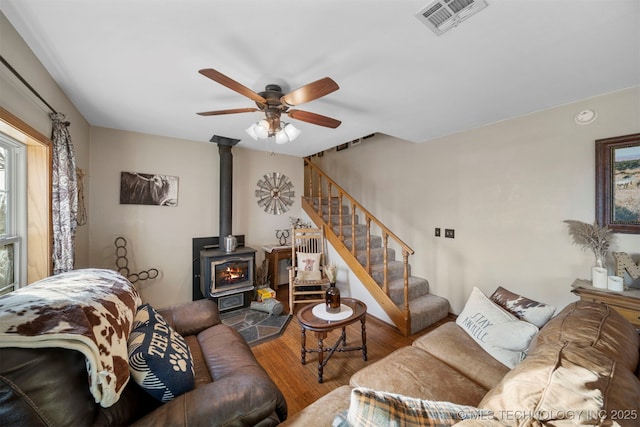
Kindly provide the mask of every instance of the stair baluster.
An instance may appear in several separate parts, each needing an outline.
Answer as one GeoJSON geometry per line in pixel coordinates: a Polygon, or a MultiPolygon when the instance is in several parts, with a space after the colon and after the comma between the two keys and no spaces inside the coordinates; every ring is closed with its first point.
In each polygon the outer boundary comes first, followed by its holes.
{"type": "MultiPolygon", "coordinates": [[[[329,180],[328,185],[328,219],[329,227],[327,228],[332,228],[333,226],[332,218],[333,212],[333,203],[332,205],[333,200],[331,196],[332,194],[332,184],[329,180]]],[[[339,210],[339,216],[341,213],[341,207],[340,205],[338,206],[339,210]]],[[[322,213],[321,209],[323,208],[320,205],[320,213],[322,213]]]]}
{"type": "MultiPolygon", "coordinates": [[[[406,284],[408,282],[409,272],[409,265],[408,261],[409,253],[405,250],[403,250],[403,269],[404,267],[403,277],[406,284]]],[[[404,290],[404,310],[408,317],[410,312],[409,307],[409,289],[407,285],[404,290]]]]}
{"type": "MultiPolygon", "coordinates": [[[[383,289],[386,295],[389,296],[388,281],[388,237],[387,233],[383,233],[383,289]]],[[[405,286],[405,290],[409,287],[405,286]]],[[[405,283],[409,282],[406,279],[405,283]]]]}
{"type": "Polygon", "coordinates": [[[352,243],[351,252],[354,257],[356,256],[356,233],[355,229],[356,217],[356,206],[354,202],[352,200],[351,207],[351,241],[352,243]]]}
{"type": "Polygon", "coordinates": [[[345,238],[343,230],[343,217],[342,213],[343,195],[341,191],[340,191],[338,196],[339,204],[338,203],[340,213],[339,218],[339,230],[340,242],[344,242],[345,238]]]}
{"type": "Polygon", "coordinates": [[[368,274],[371,274],[371,218],[367,215],[366,222],[367,227],[366,238],[366,269],[368,274]]]}

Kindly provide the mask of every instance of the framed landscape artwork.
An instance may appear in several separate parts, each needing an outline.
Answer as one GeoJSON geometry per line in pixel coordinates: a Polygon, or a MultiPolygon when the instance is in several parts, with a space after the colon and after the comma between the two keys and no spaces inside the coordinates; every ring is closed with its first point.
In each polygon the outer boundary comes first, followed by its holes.
{"type": "Polygon", "coordinates": [[[596,217],[600,226],[608,226],[613,232],[640,234],[640,134],[635,134],[604,139],[596,140],[596,217]]]}

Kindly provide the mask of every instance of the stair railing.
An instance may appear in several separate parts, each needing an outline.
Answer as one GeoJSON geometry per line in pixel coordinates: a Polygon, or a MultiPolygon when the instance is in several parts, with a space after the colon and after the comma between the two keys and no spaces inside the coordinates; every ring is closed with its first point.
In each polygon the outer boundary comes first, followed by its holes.
{"type": "Polygon", "coordinates": [[[415,253],[412,249],[317,166],[305,158],[305,180],[307,184],[302,204],[305,210],[315,222],[324,224],[327,237],[334,245],[336,249],[374,297],[380,293],[380,286],[376,283],[371,275],[371,247],[372,225],[379,231],[382,237],[383,275],[382,291],[385,298],[383,302],[376,298],[386,312],[402,332],[406,335],[410,335],[409,282],[409,256],[415,253]],[[388,258],[389,239],[402,251],[404,294],[404,303],[402,311],[394,304],[389,295],[389,281],[388,258]],[[363,266],[356,258],[356,217],[360,214],[366,227],[366,247],[365,251],[366,261],[363,266]],[[345,245],[346,237],[344,231],[342,208],[345,201],[349,203],[351,216],[350,233],[351,237],[349,246],[345,245]],[[338,211],[338,234],[333,231],[333,214],[334,201],[338,211]],[[323,204],[326,204],[328,211],[327,222],[323,216],[323,204]],[[366,275],[357,273],[361,268],[366,275]]]}

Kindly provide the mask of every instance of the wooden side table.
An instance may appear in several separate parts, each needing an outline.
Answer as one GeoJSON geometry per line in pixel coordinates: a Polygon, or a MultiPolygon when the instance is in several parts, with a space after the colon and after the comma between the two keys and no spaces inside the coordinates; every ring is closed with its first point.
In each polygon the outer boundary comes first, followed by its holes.
{"type": "Polygon", "coordinates": [[[298,321],[301,326],[301,362],[304,366],[306,362],[306,353],[311,352],[318,352],[318,382],[323,383],[323,369],[335,351],[342,352],[358,350],[362,350],[363,361],[367,361],[366,330],[366,312],[367,308],[366,304],[356,299],[350,298],[342,298],[341,304],[348,306],[352,309],[352,313],[349,317],[339,320],[325,320],[316,316],[313,312],[314,307],[318,304],[308,304],[298,311],[297,316],[298,321]],[[361,321],[361,346],[347,347],[346,336],[346,326],[358,321],[361,321]],[[341,335],[332,347],[325,347],[324,340],[329,332],[337,328],[341,328],[341,335]],[[317,337],[318,349],[310,349],[306,348],[306,330],[313,331],[317,337]],[[324,357],[324,352],[328,352],[328,356],[324,357]]]}
{"type": "Polygon", "coordinates": [[[271,279],[271,287],[277,291],[279,284],[279,261],[292,258],[292,250],[291,246],[263,246],[265,257],[268,261],[268,265],[269,275],[271,279]]]}
{"type": "Polygon", "coordinates": [[[621,314],[625,318],[638,328],[640,328],[640,289],[632,289],[620,292],[615,291],[611,291],[607,289],[596,288],[592,286],[590,281],[576,279],[572,285],[573,289],[572,292],[579,296],[582,300],[587,301],[598,302],[606,304],[621,314]]]}

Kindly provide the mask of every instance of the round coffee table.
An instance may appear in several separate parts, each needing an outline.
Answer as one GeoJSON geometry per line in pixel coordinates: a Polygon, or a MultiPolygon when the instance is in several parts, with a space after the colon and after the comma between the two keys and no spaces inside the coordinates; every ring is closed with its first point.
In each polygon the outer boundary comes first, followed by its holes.
{"type": "Polygon", "coordinates": [[[347,318],[339,318],[344,316],[336,316],[339,320],[325,320],[333,316],[328,315],[321,318],[314,314],[314,307],[318,304],[310,304],[303,307],[297,314],[297,318],[301,328],[301,362],[304,366],[306,362],[306,353],[314,352],[318,352],[318,382],[323,383],[323,369],[335,351],[342,352],[358,350],[362,350],[362,354],[363,360],[367,361],[366,334],[366,304],[356,299],[350,298],[341,298],[341,304],[353,310],[347,318]],[[361,346],[347,347],[345,327],[359,320],[361,323],[361,346]],[[340,337],[332,347],[325,347],[324,340],[329,332],[340,327],[342,330],[340,337]],[[315,332],[318,344],[317,349],[306,349],[306,330],[315,332]],[[328,352],[325,359],[325,352],[328,352]]]}

